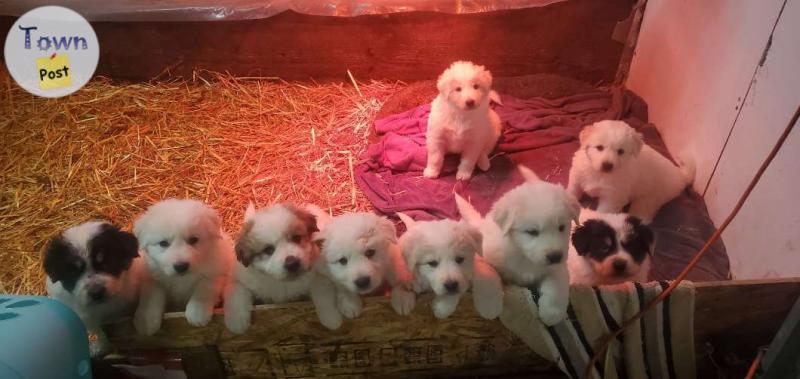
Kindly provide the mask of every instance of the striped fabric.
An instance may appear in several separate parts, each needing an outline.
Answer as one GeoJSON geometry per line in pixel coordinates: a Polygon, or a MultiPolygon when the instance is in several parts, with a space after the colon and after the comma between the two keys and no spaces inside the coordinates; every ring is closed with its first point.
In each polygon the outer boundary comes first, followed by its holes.
{"type": "MultiPolygon", "coordinates": [[[[532,288],[509,287],[503,313],[500,318],[504,325],[516,334],[539,355],[553,361],[570,377],[576,379],[585,378],[586,368],[597,346],[604,336],[617,329],[622,322],[636,313],[668,286],[668,282],[654,282],[649,284],[628,283],[616,286],[594,287],[571,287],[568,319],[552,327],[545,326],[538,319],[538,293],[532,288]]],[[[614,341],[603,357],[593,368],[592,378],[619,379],[695,379],[694,343],[693,334],[694,288],[690,282],[678,287],[668,299],[649,312],[614,341]]]]}

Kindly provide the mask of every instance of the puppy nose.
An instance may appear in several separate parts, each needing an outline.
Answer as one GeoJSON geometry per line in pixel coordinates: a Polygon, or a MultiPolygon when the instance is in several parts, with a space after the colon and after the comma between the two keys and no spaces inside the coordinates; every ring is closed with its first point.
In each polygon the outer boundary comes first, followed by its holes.
{"type": "Polygon", "coordinates": [[[471,108],[475,106],[475,100],[471,99],[469,99],[465,101],[465,105],[469,108],[471,108]]]}
{"type": "Polygon", "coordinates": [[[612,171],[614,166],[612,163],[608,162],[603,162],[602,165],[602,171],[606,172],[610,172],[612,171]]]}
{"type": "Polygon", "coordinates": [[[285,270],[291,273],[295,273],[300,269],[301,263],[300,259],[294,256],[289,256],[285,258],[284,265],[285,270]]]}
{"type": "Polygon", "coordinates": [[[563,253],[559,251],[553,251],[555,252],[551,252],[546,255],[546,258],[549,264],[557,264],[561,262],[563,258],[563,253]]]}
{"type": "Polygon", "coordinates": [[[369,287],[371,281],[370,277],[358,277],[354,282],[357,288],[360,289],[365,289],[369,287]]]}
{"type": "Polygon", "coordinates": [[[106,296],[107,292],[105,286],[101,284],[94,284],[89,287],[87,291],[88,295],[92,300],[97,301],[103,300],[106,296]]]}
{"type": "Polygon", "coordinates": [[[454,293],[458,292],[459,287],[459,283],[456,281],[448,281],[444,283],[444,288],[450,293],[454,293]]]}
{"type": "Polygon", "coordinates": [[[619,260],[613,260],[612,266],[615,272],[619,273],[623,273],[626,271],[627,265],[626,261],[617,259],[619,260]]]}
{"type": "Polygon", "coordinates": [[[187,262],[181,262],[174,264],[173,267],[176,272],[180,274],[183,274],[187,272],[190,266],[191,265],[187,262]]]}

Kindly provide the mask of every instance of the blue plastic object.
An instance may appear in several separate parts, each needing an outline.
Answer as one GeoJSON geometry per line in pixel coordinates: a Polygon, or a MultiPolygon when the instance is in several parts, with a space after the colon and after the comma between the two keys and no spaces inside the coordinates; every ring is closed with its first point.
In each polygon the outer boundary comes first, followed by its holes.
{"type": "Polygon", "coordinates": [[[16,379],[21,378],[27,379],[74,378],[86,379],[91,378],[91,368],[87,332],[80,318],[68,307],[54,300],[44,297],[28,296],[0,295],[0,378],[16,379]]]}

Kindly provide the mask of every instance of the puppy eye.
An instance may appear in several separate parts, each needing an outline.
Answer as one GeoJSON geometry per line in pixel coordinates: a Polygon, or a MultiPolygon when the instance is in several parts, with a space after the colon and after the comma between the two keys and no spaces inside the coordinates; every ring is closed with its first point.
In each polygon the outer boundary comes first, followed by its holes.
{"type": "Polygon", "coordinates": [[[299,244],[302,240],[302,236],[298,234],[296,234],[291,236],[291,241],[296,244],[299,244]]]}
{"type": "Polygon", "coordinates": [[[338,260],[338,263],[342,265],[346,265],[348,261],[349,260],[345,257],[343,257],[338,260]]]}
{"type": "Polygon", "coordinates": [[[273,245],[266,245],[263,250],[262,249],[263,254],[270,256],[274,254],[275,248],[273,245]]]}
{"type": "Polygon", "coordinates": [[[430,261],[427,263],[430,267],[434,268],[438,266],[439,262],[435,260],[431,261],[430,261]]]}
{"type": "Polygon", "coordinates": [[[563,232],[565,229],[565,225],[561,224],[558,228],[559,232],[563,232]]]}
{"type": "Polygon", "coordinates": [[[458,264],[460,264],[464,262],[464,257],[459,256],[455,258],[455,262],[458,264]]]}
{"type": "Polygon", "coordinates": [[[597,145],[596,148],[598,151],[602,151],[604,150],[604,146],[600,145],[597,145]]]}
{"type": "Polygon", "coordinates": [[[477,90],[478,88],[479,90],[479,85],[477,84],[475,84],[474,83],[473,88],[477,90]]]}
{"type": "Polygon", "coordinates": [[[165,248],[169,247],[170,244],[169,241],[165,240],[161,240],[163,241],[158,242],[158,245],[163,248],[165,248]]]}
{"type": "Polygon", "coordinates": [[[192,236],[186,240],[189,245],[195,245],[198,241],[199,240],[198,237],[194,236],[192,236]]]}
{"type": "Polygon", "coordinates": [[[364,255],[368,258],[372,258],[375,254],[376,253],[374,249],[369,249],[365,251],[364,255]]]}
{"type": "Polygon", "coordinates": [[[458,92],[461,92],[462,90],[462,88],[461,87],[457,87],[455,90],[458,92]]]}
{"type": "Polygon", "coordinates": [[[539,231],[535,229],[529,229],[531,230],[526,230],[526,233],[532,237],[537,237],[539,235],[539,231]]]}
{"type": "Polygon", "coordinates": [[[618,155],[623,155],[625,151],[623,150],[625,149],[618,149],[617,151],[618,155]]]}

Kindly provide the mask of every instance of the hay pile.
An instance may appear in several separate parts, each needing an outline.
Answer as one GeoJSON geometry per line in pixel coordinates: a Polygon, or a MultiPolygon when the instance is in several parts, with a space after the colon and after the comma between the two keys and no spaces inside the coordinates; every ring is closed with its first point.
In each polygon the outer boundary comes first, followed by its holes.
{"type": "Polygon", "coordinates": [[[48,239],[68,226],[102,216],[130,229],[133,218],[151,203],[170,197],[190,197],[206,201],[220,211],[226,232],[237,232],[246,203],[251,200],[262,206],[276,201],[313,202],[337,212],[369,209],[369,205],[353,183],[352,168],[366,145],[371,122],[385,100],[403,84],[379,82],[361,83],[358,88],[351,84],[298,84],[263,78],[239,78],[213,73],[185,81],[160,82],[153,84],[120,84],[99,77],[75,94],[58,100],[37,98],[19,89],[3,71],[0,75],[0,221],[0,293],[43,293],[43,275],[40,268],[40,252],[48,239]]]}

